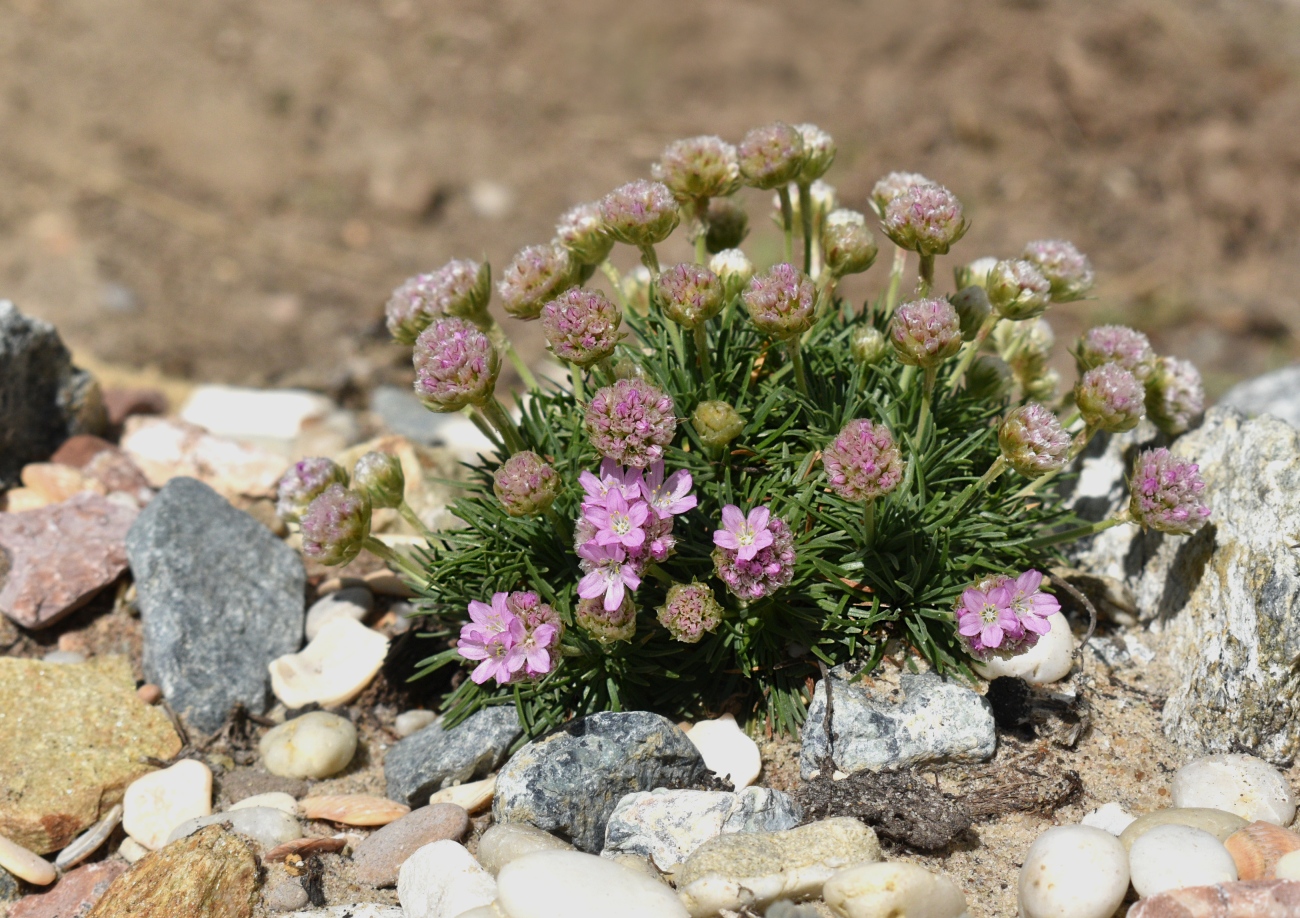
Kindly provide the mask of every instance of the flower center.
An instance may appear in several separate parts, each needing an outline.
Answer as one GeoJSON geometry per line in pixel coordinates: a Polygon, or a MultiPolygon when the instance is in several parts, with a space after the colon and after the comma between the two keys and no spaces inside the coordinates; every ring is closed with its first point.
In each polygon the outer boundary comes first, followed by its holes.
{"type": "Polygon", "coordinates": [[[981,618],[984,623],[994,623],[998,621],[1000,611],[1000,607],[990,602],[986,602],[981,611],[981,618]]]}
{"type": "Polygon", "coordinates": [[[632,523],[628,515],[616,512],[610,514],[609,518],[611,530],[620,536],[627,535],[633,528],[632,523]]]}
{"type": "Polygon", "coordinates": [[[742,524],[738,529],[736,533],[737,542],[741,545],[751,545],[755,541],[756,535],[754,529],[747,524],[742,524]]]}

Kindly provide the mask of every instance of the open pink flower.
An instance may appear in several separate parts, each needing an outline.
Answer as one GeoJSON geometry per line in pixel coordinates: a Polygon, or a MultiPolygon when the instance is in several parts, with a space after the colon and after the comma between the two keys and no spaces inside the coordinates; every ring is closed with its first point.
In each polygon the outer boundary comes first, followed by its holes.
{"type": "Polygon", "coordinates": [[[674,472],[665,482],[664,475],[665,469],[663,460],[659,460],[653,463],[641,476],[640,487],[642,495],[660,520],[689,511],[697,505],[697,498],[689,493],[693,484],[692,476],[685,469],[674,472]]]}
{"type": "Polygon", "coordinates": [[[468,610],[471,621],[462,628],[462,640],[468,632],[477,635],[480,640],[487,640],[497,635],[508,631],[511,622],[517,620],[517,616],[507,606],[508,595],[506,592],[498,592],[493,595],[491,605],[478,601],[469,601],[468,610]]]}
{"type": "Polygon", "coordinates": [[[552,670],[553,666],[550,648],[559,632],[555,625],[543,624],[537,627],[522,640],[515,648],[522,659],[525,674],[530,677],[534,677],[547,674],[552,670]]]}
{"type": "Polygon", "coordinates": [[[617,490],[628,500],[638,499],[640,492],[641,470],[636,468],[626,469],[612,459],[606,458],[601,461],[598,475],[584,470],[579,476],[579,481],[586,495],[583,500],[583,506],[604,504],[606,496],[613,490],[617,490]]]}
{"type": "MultiPolygon", "coordinates": [[[[493,679],[500,685],[508,683],[525,664],[525,655],[521,643],[526,635],[523,623],[511,613],[504,630],[485,633],[478,624],[468,624],[463,627],[457,647],[459,653],[466,659],[480,662],[471,674],[471,678],[477,685],[493,679]]],[[[504,592],[495,595],[505,597],[504,592]]],[[[476,605],[487,607],[480,602],[476,605]]]]}
{"type": "Polygon", "coordinates": [[[635,590],[639,587],[641,580],[623,549],[615,545],[604,546],[589,542],[578,548],[580,564],[586,573],[579,582],[578,589],[579,596],[585,599],[593,599],[604,596],[604,609],[612,612],[620,607],[627,589],[635,590]]]}
{"type": "Polygon", "coordinates": [[[603,506],[595,505],[584,508],[583,515],[597,527],[595,542],[600,546],[619,545],[625,548],[637,548],[645,542],[646,536],[644,526],[650,514],[650,508],[639,499],[630,503],[617,488],[607,494],[603,506]]]}
{"type": "Polygon", "coordinates": [[[1024,635],[1023,626],[1011,606],[1012,596],[1011,590],[1000,581],[986,589],[973,587],[963,591],[957,611],[960,634],[967,638],[973,652],[980,655],[999,648],[1006,639],[1010,644],[1019,641],[1024,635]]]}
{"type": "Polygon", "coordinates": [[[1026,632],[1030,632],[1033,636],[1029,643],[1036,643],[1037,637],[1048,633],[1052,627],[1048,618],[1060,610],[1060,604],[1057,598],[1040,590],[1044,575],[1036,570],[1028,570],[1013,580],[1007,580],[1002,584],[1010,593],[1010,606],[1026,632]]]}
{"type": "Polygon", "coordinates": [[[737,505],[726,505],[722,511],[723,528],[714,532],[713,539],[715,545],[736,552],[736,558],[742,561],[753,560],[758,551],[772,544],[773,536],[767,525],[771,515],[768,507],[756,507],[749,512],[747,518],[737,505]]]}

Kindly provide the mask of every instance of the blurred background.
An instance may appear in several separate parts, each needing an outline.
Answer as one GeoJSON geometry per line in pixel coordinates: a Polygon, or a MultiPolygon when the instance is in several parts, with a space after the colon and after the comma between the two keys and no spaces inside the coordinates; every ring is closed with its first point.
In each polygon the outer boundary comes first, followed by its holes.
{"type": "MultiPolygon", "coordinates": [[[[0,296],[55,324],[86,363],[207,381],[313,387],[348,400],[409,371],[409,352],[387,343],[380,320],[388,292],[408,275],[458,256],[488,258],[499,271],[521,245],[548,240],[559,212],[647,172],[665,144],[680,136],[714,132],[735,143],[748,128],[777,119],[814,122],[835,135],[840,155],[829,176],[845,206],[865,210],[869,187],[888,170],[920,171],[955,190],[974,226],[939,270],[946,291],[953,264],[987,254],[1014,255],[1029,238],[1071,238],[1095,260],[1099,296],[1049,314],[1064,344],[1088,322],[1121,321],[1149,332],[1158,349],[1196,360],[1213,395],[1235,380],[1296,359],[1300,346],[1300,7],[1267,0],[954,0],[777,2],[773,0],[370,0],[189,0],[0,0],[0,296]]],[[[767,194],[747,193],[758,255],[777,253],[767,194]]],[[[876,292],[888,269],[888,257],[845,289],[856,298],[876,292]]],[[[528,355],[541,355],[538,329],[506,321],[528,355]]]]}

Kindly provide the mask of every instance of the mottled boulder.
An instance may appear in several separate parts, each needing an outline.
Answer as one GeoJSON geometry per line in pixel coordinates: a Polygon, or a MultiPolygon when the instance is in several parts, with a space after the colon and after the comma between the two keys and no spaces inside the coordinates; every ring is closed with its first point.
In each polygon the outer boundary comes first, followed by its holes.
{"type": "Polygon", "coordinates": [[[440,719],[395,744],[385,755],[384,767],[388,798],[419,808],[428,802],[431,795],[447,786],[483,777],[501,765],[512,745],[523,731],[514,705],[499,705],[482,709],[454,727],[445,730],[440,719]]]}
{"type": "Polygon", "coordinates": [[[1257,880],[1185,888],[1168,891],[1141,900],[1129,910],[1128,918],[1292,918],[1300,913],[1300,882],[1281,880],[1257,880]]]}
{"type": "Polygon", "coordinates": [[[11,907],[8,918],[83,918],[103,895],[115,880],[127,871],[127,866],[123,861],[110,860],[82,866],[64,875],[50,891],[26,897],[11,907]]]}
{"type": "Polygon", "coordinates": [[[1300,429],[1300,365],[1292,365],[1242,382],[1230,389],[1218,401],[1218,406],[1234,408],[1249,416],[1269,414],[1300,429]]]}

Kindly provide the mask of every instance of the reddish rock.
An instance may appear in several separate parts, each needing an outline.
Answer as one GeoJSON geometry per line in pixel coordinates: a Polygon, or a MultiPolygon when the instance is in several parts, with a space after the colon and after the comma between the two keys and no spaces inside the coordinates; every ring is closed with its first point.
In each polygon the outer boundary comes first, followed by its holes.
{"type": "Polygon", "coordinates": [[[130,415],[162,415],[168,410],[168,400],[162,392],[152,389],[134,389],[108,388],[103,393],[103,403],[107,413],[110,425],[115,428],[120,427],[130,415]]]}
{"type": "Polygon", "coordinates": [[[82,474],[103,486],[108,493],[121,493],[129,495],[138,505],[143,506],[152,498],[153,491],[146,476],[122,450],[114,448],[103,451],[92,457],[82,469],[82,474]]]}
{"type": "Polygon", "coordinates": [[[1300,882],[1283,880],[1256,880],[1186,888],[1165,892],[1139,901],[1128,913],[1128,918],[1294,918],[1300,914],[1300,882]]]}
{"type": "Polygon", "coordinates": [[[128,865],[121,861],[111,860],[83,866],[68,873],[49,892],[25,897],[10,908],[9,918],[83,918],[103,895],[114,880],[127,871],[128,865]]]}
{"type": "Polygon", "coordinates": [[[21,513],[0,513],[0,610],[17,624],[30,629],[45,628],[74,611],[115,580],[128,567],[124,537],[138,513],[95,494],[78,494],[63,503],[21,513]]]}
{"type": "Polygon", "coordinates": [[[115,449],[114,445],[108,441],[96,436],[85,434],[81,434],[68,438],[50,458],[50,462],[81,469],[95,456],[102,451],[115,449]]]}
{"type": "Polygon", "coordinates": [[[69,466],[52,463],[32,463],[24,467],[21,472],[21,480],[26,489],[37,492],[50,504],[62,503],[78,493],[106,493],[106,489],[99,483],[89,478],[82,471],[69,466]]]}

